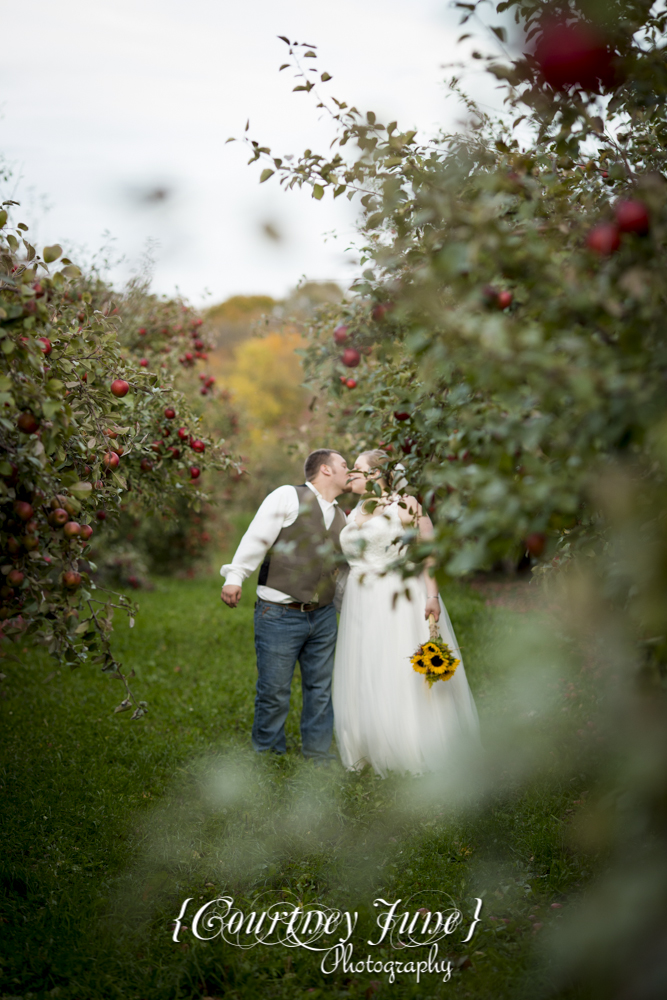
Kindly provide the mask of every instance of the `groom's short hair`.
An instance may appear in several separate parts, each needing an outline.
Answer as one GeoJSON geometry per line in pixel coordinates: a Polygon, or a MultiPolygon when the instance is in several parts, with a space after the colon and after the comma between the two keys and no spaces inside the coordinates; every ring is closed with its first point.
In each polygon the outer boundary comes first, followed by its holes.
{"type": "Polygon", "coordinates": [[[306,482],[312,481],[318,474],[322,465],[328,464],[331,454],[341,455],[341,453],[333,449],[317,449],[309,454],[304,463],[304,473],[306,482]]]}

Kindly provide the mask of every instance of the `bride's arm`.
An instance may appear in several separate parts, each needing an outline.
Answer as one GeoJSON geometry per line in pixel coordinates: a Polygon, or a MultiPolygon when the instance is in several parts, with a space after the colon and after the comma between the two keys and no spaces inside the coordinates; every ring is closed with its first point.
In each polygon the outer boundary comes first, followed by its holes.
{"type": "MultiPolygon", "coordinates": [[[[429,516],[423,512],[422,507],[414,497],[407,496],[402,498],[406,504],[405,508],[399,506],[399,513],[403,523],[417,524],[420,540],[428,540],[434,537],[433,525],[429,516]]],[[[436,579],[430,575],[429,570],[435,564],[435,560],[429,557],[425,562],[423,574],[427,592],[427,599],[425,607],[425,618],[432,614],[437,622],[440,616],[440,604],[436,579]]]]}

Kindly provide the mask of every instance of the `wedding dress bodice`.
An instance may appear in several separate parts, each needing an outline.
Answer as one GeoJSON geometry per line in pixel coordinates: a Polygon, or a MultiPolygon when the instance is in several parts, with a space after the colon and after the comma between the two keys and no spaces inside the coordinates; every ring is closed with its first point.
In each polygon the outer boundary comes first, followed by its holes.
{"type": "Polygon", "coordinates": [[[353,515],[348,523],[342,530],[340,536],[340,545],[352,571],[361,572],[382,572],[399,557],[402,548],[401,539],[404,532],[404,528],[395,503],[386,507],[381,514],[376,514],[359,525],[355,520],[353,515]]]}

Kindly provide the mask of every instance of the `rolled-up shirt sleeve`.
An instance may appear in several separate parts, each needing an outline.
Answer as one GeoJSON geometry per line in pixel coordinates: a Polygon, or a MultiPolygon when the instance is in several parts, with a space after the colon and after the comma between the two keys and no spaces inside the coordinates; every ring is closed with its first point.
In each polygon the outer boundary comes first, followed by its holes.
{"type": "Polygon", "coordinates": [[[222,566],[220,572],[225,579],[225,584],[240,586],[258,567],[276,540],[282,528],[290,525],[296,520],[299,510],[298,496],[294,486],[286,485],[278,488],[268,495],[262,503],[241,541],[231,562],[222,566]]]}

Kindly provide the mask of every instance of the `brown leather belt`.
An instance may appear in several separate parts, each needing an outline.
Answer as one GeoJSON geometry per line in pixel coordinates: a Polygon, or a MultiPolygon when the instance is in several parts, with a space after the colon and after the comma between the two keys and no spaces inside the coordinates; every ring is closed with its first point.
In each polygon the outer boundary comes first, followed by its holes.
{"type": "Polygon", "coordinates": [[[280,607],[293,609],[305,612],[310,612],[315,610],[322,606],[318,603],[307,602],[303,603],[293,601],[289,603],[285,603],[269,601],[264,598],[260,598],[266,603],[273,604],[280,607]]]}

